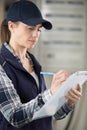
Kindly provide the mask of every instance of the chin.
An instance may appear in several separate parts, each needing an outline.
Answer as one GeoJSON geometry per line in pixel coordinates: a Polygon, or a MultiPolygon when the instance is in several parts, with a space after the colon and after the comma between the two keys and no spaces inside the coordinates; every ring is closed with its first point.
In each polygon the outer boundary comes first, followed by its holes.
{"type": "Polygon", "coordinates": [[[29,51],[30,50],[34,48],[34,44],[33,46],[29,46],[27,47],[29,51]]]}

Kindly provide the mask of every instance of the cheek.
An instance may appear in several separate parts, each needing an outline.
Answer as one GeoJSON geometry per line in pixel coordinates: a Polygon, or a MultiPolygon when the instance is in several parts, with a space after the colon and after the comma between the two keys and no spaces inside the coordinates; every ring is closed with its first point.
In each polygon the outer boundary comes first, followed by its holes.
{"type": "Polygon", "coordinates": [[[25,35],[24,31],[23,33],[22,30],[19,30],[15,32],[15,38],[20,41],[22,41],[24,39],[25,35]]]}
{"type": "Polygon", "coordinates": [[[18,29],[17,28],[14,32],[15,39],[16,38],[20,38],[21,36],[22,35],[20,30],[18,29]]]}

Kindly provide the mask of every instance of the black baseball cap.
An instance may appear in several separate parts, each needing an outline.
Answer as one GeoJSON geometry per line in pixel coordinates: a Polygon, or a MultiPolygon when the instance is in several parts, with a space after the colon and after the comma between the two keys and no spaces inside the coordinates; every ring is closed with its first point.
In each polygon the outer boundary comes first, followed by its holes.
{"type": "Polygon", "coordinates": [[[48,20],[43,19],[42,15],[39,9],[33,2],[26,0],[19,0],[21,1],[17,1],[13,3],[12,4],[9,8],[7,12],[6,21],[5,20],[4,25],[7,25],[8,24],[8,20],[9,21],[15,22],[20,21],[28,25],[33,26],[38,24],[42,24],[43,27],[47,29],[51,29],[52,27],[52,26],[51,22],[47,21],[48,20]]]}

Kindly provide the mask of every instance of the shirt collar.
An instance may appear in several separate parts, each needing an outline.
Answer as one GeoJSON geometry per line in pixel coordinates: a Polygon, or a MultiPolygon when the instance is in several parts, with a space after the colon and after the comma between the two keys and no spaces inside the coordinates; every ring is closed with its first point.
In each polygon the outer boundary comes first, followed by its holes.
{"type": "Polygon", "coordinates": [[[15,53],[11,47],[10,47],[8,43],[5,42],[4,45],[15,57],[17,57],[15,53]]]}

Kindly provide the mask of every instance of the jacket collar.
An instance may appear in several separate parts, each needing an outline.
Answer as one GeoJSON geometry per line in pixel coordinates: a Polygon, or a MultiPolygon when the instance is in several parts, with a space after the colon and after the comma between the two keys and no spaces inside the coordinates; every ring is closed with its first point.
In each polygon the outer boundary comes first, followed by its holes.
{"type": "MultiPolygon", "coordinates": [[[[1,52],[0,52],[3,57],[5,60],[6,61],[17,69],[20,69],[24,71],[25,70],[20,62],[19,58],[12,53],[3,43],[1,50],[1,52]]],[[[33,66],[35,71],[38,75],[39,76],[41,70],[41,66],[34,56],[30,53],[28,51],[28,54],[31,58],[33,62],[34,66],[33,66]]]]}

